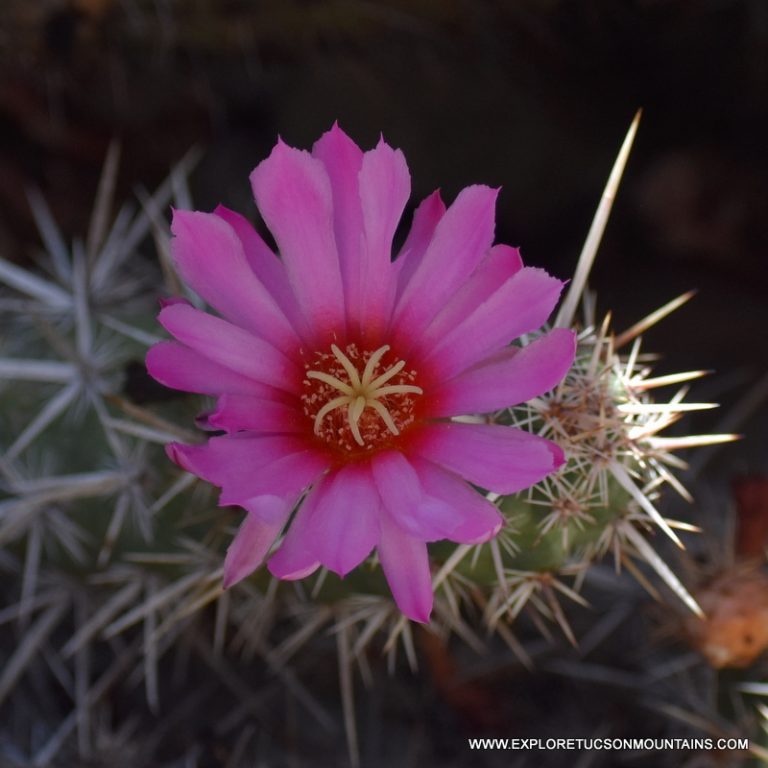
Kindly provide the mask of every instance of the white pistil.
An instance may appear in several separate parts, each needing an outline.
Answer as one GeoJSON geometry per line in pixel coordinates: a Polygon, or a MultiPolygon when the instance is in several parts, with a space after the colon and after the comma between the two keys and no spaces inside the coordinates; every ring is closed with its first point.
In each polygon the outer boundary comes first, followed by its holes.
{"type": "Polygon", "coordinates": [[[377,400],[371,400],[369,404],[380,416],[387,427],[394,435],[399,435],[399,431],[388,410],[382,403],[377,400]]]}
{"type": "Polygon", "coordinates": [[[383,374],[370,383],[370,386],[375,389],[381,386],[402,370],[405,365],[405,361],[399,361],[399,362],[383,374]]]}
{"type": "Polygon", "coordinates": [[[358,371],[357,370],[347,356],[334,344],[330,347],[334,355],[341,364],[347,373],[349,377],[352,387],[360,387],[361,383],[358,371]]]}
{"type": "Polygon", "coordinates": [[[315,418],[314,427],[315,434],[319,434],[321,429],[322,422],[326,415],[336,409],[344,406],[348,404],[349,400],[348,396],[342,396],[333,399],[324,405],[317,414],[315,418]]]}
{"type": "MultiPolygon", "coordinates": [[[[370,383],[376,368],[384,354],[390,349],[389,345],[384,345],[375,351],[370,357],[365,367],[362,378],[362,384],[366,386],[370,383]]],[[[400,361],[397,365],[390,369],[390,371],[397,369],[397,371],[401,370],[405,363],[404,361],[400,361]]]]}
{"type": "Polygon", "coordinates": [[[323,382],[347,395],[352,395],[353,391],[352,387],[338,379],[330,375],[323,372],[313,371],[308,371],[306,375],[309,378],[313,378],[323,382]]]}
{"type": "Polygon", "coordinates": [[[334,344],[330,349],[350,379],[346,382],[325,372],[311,370],[306,373],[307,378],[321,381],[341,394],[327,402],[317,413],[314,420],[314,432],[319,435],[322,430],[322,422],[327,415],[340,408],[347,408],[347,417],[350,430],[356,442],[361,446],[365,444],[360,429],[359,422],[366,408],[370,407],[377,413],[389,431],[396,436],[400,433],[391,413],[381,399],[390,395],[423,394],[423,390],[419,386],[400,384],[383,386],[405,368],[405,361],[399,361],[374,379],[375,372],[382,358],[391,347],[384,345],[371,354],[363,371],[362,376],[350,359],[334,344]]]}
{"type": "Polygon", "coordinates": [[[410,393],[421,394],[424,392],[419,387],[411,385],[392,385],[394,386],[381,387],[374,391],[372,397],[380,397],[392,394],[405,394],[410,393]]]}

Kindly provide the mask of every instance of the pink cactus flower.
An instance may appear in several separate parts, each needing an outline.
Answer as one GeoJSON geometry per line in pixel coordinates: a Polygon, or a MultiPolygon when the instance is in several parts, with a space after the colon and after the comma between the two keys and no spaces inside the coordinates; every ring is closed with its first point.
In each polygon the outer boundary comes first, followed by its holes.
{"type": "Polygon", "coordinates": [[[541,270],[523,266],[517,249],[493,244],[496,190],[482,185],[464,188],[447,210],[437,191],[418,205],[405,243],[393,261],[393,237],[410,193],[410,178],[404,155],[383,142],[365,153],[336,125],[318,140],[310,154],[280,142],[250,176],[256,203],[278,246],[279,258],[243,217],[221,206],[212,213],[174,211],[172,254],[181,276],[220,316],[205,313],[182,301],[166,304],[158,320],[177,339],[154,346],[146,357],[149,373],[168,387],[218,397],[216,410],[206,418],[210,426],[225,433],[201,445],[170,444],[167,452],[179,466],[222,488],[220,505],[241,505],[248,513],[225,558],[225,587],[240,581],[260,565],[296,511],[281,543],[268,562],[270,572],[281,579],[302,579],[322,565],[343,577],[376,550],[393,596],[405,616],[427,623],[433,599],[427,543],[441,539],[476,544],[492,538],[503,524],[498,509],[473,486],[507,495],[534,484],[563,463],[563,452],[554,443],[504,425],[456,422],[450,417],[493,412],[535,397],[556,385],[571,365],[576,344],[572,331],[556,328],[523,348],[509,342],[542,326],[557,302],[563,284],[541,270]]]}

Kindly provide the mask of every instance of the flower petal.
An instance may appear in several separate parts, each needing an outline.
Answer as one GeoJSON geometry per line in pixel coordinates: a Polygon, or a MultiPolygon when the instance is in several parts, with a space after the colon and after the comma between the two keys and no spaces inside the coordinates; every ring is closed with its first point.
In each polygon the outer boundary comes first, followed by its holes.
{"type": "Polygon", "coordinates": [[[445,213],[446,209],[439,190],[435,191],[421,202],[414,212],[412,224],[408,235],[398,255],[394,265],[397,276],[397,298],[399,298],[419,264],[434,234],[436,226],[445,213]]]}
{"type": "Polygon", "coordinates": [[[216,410],[207,417],[206,422],[210,427],[231,432],[246,430],[265,432],[291,433],[304,431],[307,417],[292,406],[279,401],[244,395],[224,395],[218,400],[216,410]]]}
{"type": "Polygon", "coordinates": [[[424,357],[434,375],[444,378],[451,378],[486,357],[499,351],[515,338],[539,328],[547,319],[558,300],[563,283],[547,274],[543,269],[523,268],[506,282],[462,322],[445,335],[424,357]]]}
{"type": "Polygon", "coordinates": [[[173,215],[171,248],[173,259],[184,281],[221,314],[235,324],[246,328],[279,349],[298,347],[300,342],[289,321],[268,290],[257,278],[247,262],[240,239],[227,222],[215,214],[176,210],[173,215]]]}
{"type": "Polygon", "coordinates": [[[290,498],[299,494],[309,487],[328,466],[328,462],[324,457],[313,451],[302,451],[280,457],[257,469],[251,471],[247,477],[240,478],[237,483],[223,488],[219,503],[222,507],[234,504],[246,506],[253,497],[264,494],[278,495],[282,498],[290,498]]]}
{"type": "Polygon", "coordinates": [[[359,174],[363,159],[363,152],[357,145],[335,122],[333,127],[316,142],[311,153],[324,164],[330,181],[333,199],[334,230],[338,253],[348,319],[359,319],[361,306],[361,280],[363,219],[359,186],[359,174]]]}
{"type": "Polygon", "coordinates": [[[431,462],[413,457],[411,461],[417,472],[423,488],[428,493],[453,507],[459,512],[461,522],[445,537],[452,541],[469,544],[476,544],[484,542],[495,536],[503,525],[503,519],[497,507],[458,476],[441,468],[431,462]]]}
{"type": "Polygon", "coordinates": [[[292,362],[268,343],[224,320],[183,304],[176,304],[162,309],[158,317],[161,324],[176,338],[205,357],[236,372],[252,378],[265,384],[289,391],[293,390],[300,374],[292,362]]]}
{"type": "Polygon", "coordinates": [[[415,343],[420,350],[429,351],[449,332],[462,322],[485,301],[490,297],[510,278],[522,269],[523,265],[520,257],[519,250],[505,245],[495,245],[468,280],[450,299],[415,343]]]}
{"type": "Polygon", "coordinates": [[[333,226],[333,208],[330,182],[322,162],[306,152],[292,148],[279,141],[270,156],[256,167],[250,176],[256,201],[263,218],[277,242],[293,292],[310,326],[322,334],[329,334],[344,328],[345,313],[342,282],[333,226]]]}
{"type": "Polygon", "coordinates": [[[153,346],[147,353],[146,364],[150,375],[165,386],[182,391],[212,395],[228,393],[268,398],[272,397],[279,391],[211,361],[199,353],[177,342],[165,341],[153,346]]]}
{"type": "Polygon", "coordinates": [[[425,328],[445,303],[473,272],[491,246],[494,234],[495,203],[498,191],[485,186],[477,186],[464,188],[436,226],[433,238],[403,291],[395,311],[395,325],[399,336],[407,339],[425,328]]]}
{"type": "Polygon", "coordinates": [[[523,348],[510,347],[498,355],[468,370],[447,382],[432,394],[429,401],[429,416],[451,416],[475,413],[486,413],[515,405],[547,392],[559,383],[568,371],[573,361],[576,348],[576,335],[571,329],[557,328],[523,348]]]}
{"type": "Polygon", "coordinates": [[[382,567],[395,601],[400,609],[408,618],[421,623],[428,623],[432,608],[433,600],[432,584],[427,547],[425,543],[407,534],[384,514],[381,519],[381,537],[378,547],[378,552],[382,567]]]}
{"type": "Polygon", "coordinates": [[[301,439],[291,436],[256,436],[242,434],[238,435],[213,437],[205,443],[191,445],[172,442],[167,448],[170,458],[182,468],[216,485],[222,486],[266,464],[275,457],[298,452],[304,449],[304,443],[301,439]]]}
{"type": "Polygon", "coordinates": [[[391,519],[407,533],[423,541],[435,541],[447,537],[461,522],[461,516],[454,507],[425,493],[414,468],[402,453],[395,451],[388,451],[376,455],[372,460],[371,465],[375,482],[384,507],[391,519]]]}
{"type": "Polygon", "coordinates": [[[417,454],[440,465],[467,480],[488,490],[503,494],[513,493],[533,485],[562,464],[564,460],[563,452],[555,443],[514,428],[500,425],[487,425],[456,423],[438,423],[427,426],[414,442],[412,447],[417,454]]]}
{"type": "Polygon", "coordinates": [[[227,589],[249,575],[259,567],[272,544],[279,534],[291,510],[291,506],[286,500],[272,496],[260,496],[251,503],[247,515],[227,551],[224,563],[223,587],[227,589]],[[264,522],[265,518],[272,522],[264,522]]]}
{"type": "Polygon", "coordinates": [[[301,579],[311,574],[320,566],[320,562],[315,553],[315,543],[314,532],[308,528],[308,524],[313,516],[318,499],[322,497],[330,482],[328,476],[320,479],[311,490],[299,508],[280,546],[270,559],[268,563],[268,570],[277,578],[288,580],[294,580],[301,579]]]}
{"type": "Polygon", "coordinates": [[[395,283],[392,262],[392,243],[395,232],[410,194],[410,176],[403,153],[390,147],[381,139],[375,149],[364,154],[359,177],[360,198],[362,206],[365,247],[362,274],[362,302],[361,333],[374,334],[385,331],[394,298],[395,283]]]}
{"type": "Polygon", "coordinates": [[[240,240],[246,260],[257,277],[268,291],[290,321],[293,327],[300,336],[306,336],[306,323],[299,310],[296,299],[292,292],[284,265],[264,241],[250,222],[243,216],[219,204],[213,213],[224,220],[234,231],[240,240]]]}
{"type": "Polygon", "coordinates": [[[284,498],[296,497],[324,471],[328,464],[328,460],[315,451],[307,450],[303,441],[297,438],[288,436],[265,436],[255,437],[240,434],[213,438],[203,445],[187,445],[172,443],[166,449],[171,459],[184,469],[222,488],[220,506],[235,504],[243,506],[256,497],[263,495],[272,495],[284,498]]]}
{"type": "Polygon", "coordinates": [[[369,555],[380,538],[379,522],[381,502],[369,470],[365,465],[348,465],[334,474],[328,484],[318,496],[315,508],[307,523],[306,536],[313,541],[313,552],[321,564],[343,577],[369,555]]]}

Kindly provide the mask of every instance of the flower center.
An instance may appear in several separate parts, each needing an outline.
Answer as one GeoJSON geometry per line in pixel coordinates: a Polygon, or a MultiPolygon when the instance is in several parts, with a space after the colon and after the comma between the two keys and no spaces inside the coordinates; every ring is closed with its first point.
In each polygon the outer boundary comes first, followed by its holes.
{"type": "Polygon", "coordinates": [[[314,433],[331,445],[349,453],[356,452],[361,448],[368,450],[390,441],[393,436],[397,436],[414,421],[414,396],[423,394],[423,390],[413,384],[417,373],[405,370],[406,362],[400,359],[388,364],[384,361],[391,347],[384,345],[372,352],[359,350],[356,344],[349,344],[344,351],[333,343],[330,352],[317,353],[312,361],[305,364],[304,392],[301,397],[305,414],[313,420],[314,433]]]}

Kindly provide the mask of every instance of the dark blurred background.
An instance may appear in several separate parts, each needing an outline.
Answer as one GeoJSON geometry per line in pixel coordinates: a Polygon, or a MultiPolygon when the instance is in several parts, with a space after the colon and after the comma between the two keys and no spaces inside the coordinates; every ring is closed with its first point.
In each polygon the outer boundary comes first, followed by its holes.
{"type": "Polygon", "coordinates": [[[528,261],[570,275],[614,155],[636,108],[645,108],[641,129],[593,280],[604,306],[613,308],[619,328],[684,290],[698,288],[700,297],[650,337],[654,345],[675,356],[675,366],[714,368],[749,379],[768,361],[767,269],[768,229],[768,4],[763,0],[514,0],[436,0],[247,2],[240,0],[5,0],[0,15],[0,248],[7,257],[21,261],[36,236],[24,188],[39,185],[68,235],[84,232],[102,162],[110,139],[122,139],[121,191],[128,196],[136,184],[154,185],[194,143],[206,151],[192,182],[196,205],[210,208],[220,201],[253,213],[247,173],[268,152],[278,132],[289,142],[306,147],[336,119],[363,146],[372,146],[380,133],[407,153],[416,200],[440,185],[448,199],[469,182],[503,185],[499,206],[499,239],[521,246],[528,261]]]}

